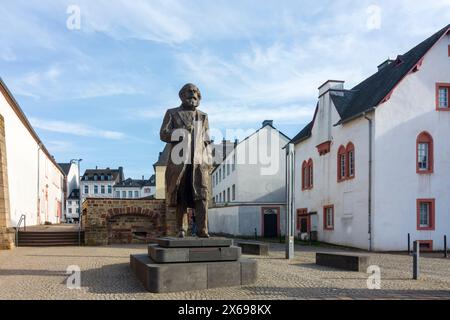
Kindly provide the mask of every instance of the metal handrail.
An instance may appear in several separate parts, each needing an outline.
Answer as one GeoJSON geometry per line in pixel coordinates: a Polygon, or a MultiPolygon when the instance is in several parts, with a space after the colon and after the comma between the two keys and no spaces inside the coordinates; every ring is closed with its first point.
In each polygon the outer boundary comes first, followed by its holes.
{"type": "Polygon", "coordinates": [[[79,224],[78,237],[78,241],[80,247],[81,245],[81,241],[82,225],[82,214],[81,209],[80,207],[79,214],[79,224]]]}
{"type": "Polygon", "coordinates": [[[23,221],[24,227],[24,231],[26,231],[26,215],[24,214],[22,214],[17,225],[15,230],[16,236],[16,246],[19,247],[19,234],[20,228],[23,221]]]}

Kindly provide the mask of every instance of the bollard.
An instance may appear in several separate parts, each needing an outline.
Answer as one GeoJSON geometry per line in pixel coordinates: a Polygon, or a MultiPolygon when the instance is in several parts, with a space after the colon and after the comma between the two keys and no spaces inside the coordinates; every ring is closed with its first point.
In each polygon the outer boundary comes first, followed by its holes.
{"type": "Polygon", "coordinates": [[[254,231],[255,239],[256,240],[258,240],[257,235],[257,230],[255,227],[255,233],[254,231]]]}
{"type": "Polygon", "coordinates": [[[416,280],[419,278],[420,271],[419,268],[420,248],[420,242],[418,241],[414,241],[413,246],[413,279],[416,280]]]}
{"type": "Polygon", "coordinates": [[[448,258],[447,243],[447,237],[448,236],[444,235],[444,258],[448,258]]]}
{"type": "Polygon", "coordinates": [[[411,255],[411,251],[410,242],[411,238],[410,237],[410,233],[408,233],[407,241],[408,243],[408,255],[411,255]]]}

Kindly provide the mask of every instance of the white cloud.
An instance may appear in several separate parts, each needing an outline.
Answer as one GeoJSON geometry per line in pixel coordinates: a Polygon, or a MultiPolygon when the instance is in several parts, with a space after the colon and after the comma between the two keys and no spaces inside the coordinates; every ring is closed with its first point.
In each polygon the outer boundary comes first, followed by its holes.
{"type": "Polygon", "coordinates": [[[108,130],[104,130],[87,126],[83,124],[69,122],[63,121],[45,120],[36,118],[30,118],[30,121],[33,126],[42,130],[54,132],[94,138],[101,138],[115,140],[120,140],[124,138],[125,134],[121,132],[108,130]]]}

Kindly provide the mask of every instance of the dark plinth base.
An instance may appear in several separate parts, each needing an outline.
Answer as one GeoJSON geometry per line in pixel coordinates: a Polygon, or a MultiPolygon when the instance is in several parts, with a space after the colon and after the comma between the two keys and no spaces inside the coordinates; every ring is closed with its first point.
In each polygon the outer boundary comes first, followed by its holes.
{"type": "Polygon", "coordinates": [[[269,254],[269,245],[264,243],[259,242],[243,241],[238,241],[237,240],[236,245],[242,248],[242,254],[255,255],[257,255],[264,256],[269,254]]]}
{"type": "Polygon", "coordinates": [[[165,248],[158,245],[149,245],[148,252],[149,257],[156,263],[174,263],[197,262],[231,261],[235,261],[239,259],[241,255],[241,247],[202,247],[180,248],[165,248]]]}
{"type": "Polygon", "coordinates": [[[222,287],[229,287],[253,284],[257,278],[257,265],[256,261],[250,260],[245,260],[226,262],[181,263],[173,264],[157,264],[146,254],[140,255],[131,255],[130,260],[131,268],[147,290],[154,293],[163,293],[199,290],[222,287]]]}
{"type": "Polygon", "coordinates": [[[148,254],[130,255],[130,267],[149,292],[159,293],[177,292],[246,285],[254,283],[257,278],[257,261],[240,259],[241,255],[241,248],[232,246],[232,240],[221,238],[211,238],[207,239],[199,238],[167,238],[155,239],[156,244],[149,245],[148,254]]]}
{"type": "Polygon", "coordinates": [[[370,260],[368,256],[361,255],[343,254],[320,253],[316,253],[316,264],[319,265],[339,269],[348,271],[365,272],[367,271],[367,268],[370,264],[370,260]]]}
{"type": "Polygon", "coordinates": [[[203,238],[189,237],[183,238],[167,237],[165,238],[160,238],[156,239],[156,243],[160,246],[166,248],[181,248],[202,247],[228,247],[232,245],[232,240],[224,238],[203,238]]]}

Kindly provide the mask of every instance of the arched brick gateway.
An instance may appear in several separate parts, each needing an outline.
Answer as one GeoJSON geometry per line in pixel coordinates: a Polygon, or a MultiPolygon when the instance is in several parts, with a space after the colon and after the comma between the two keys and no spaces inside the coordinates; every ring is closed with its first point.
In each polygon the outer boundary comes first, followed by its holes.
{"type": "Polygon", "coordinates": [[[119,199],[101,199],[87,198],[83,204],[82,227],[85,232],[85,243],[88,245],[102,245],[126,243],[138,243],[149,242],[150,239],[161,236],[172,235],[175,233],[175,215],[174,211],[166,207],[164,200],[119,199]]]}

